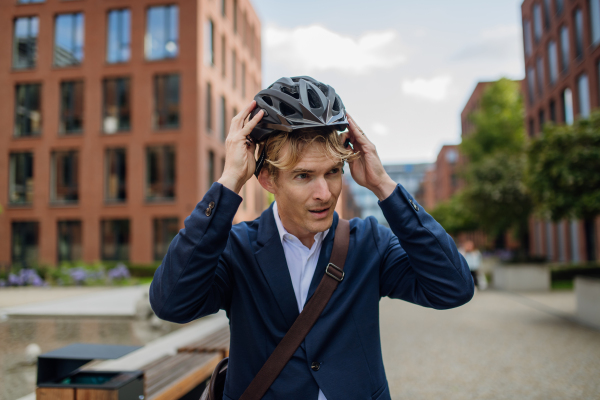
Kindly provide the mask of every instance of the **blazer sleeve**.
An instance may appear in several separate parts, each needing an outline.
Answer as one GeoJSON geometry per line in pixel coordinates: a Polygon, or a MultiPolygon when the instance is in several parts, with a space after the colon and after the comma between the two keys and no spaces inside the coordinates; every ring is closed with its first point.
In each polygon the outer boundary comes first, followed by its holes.
{"type": "Polygon", "coordinates": [[[178,323],[186,323],[203,316],[215,313],[221,309],[228,310],[231,299],[231,275],[228,261],[229,257],[228,238],[232,227],[233,219],[242,200],[240,196],[219,183],[214,183],[189,216],[185,219],[184,226],[171,242],[162,263],[155,273],[149,293],[151,307],[159,318],[178,323]],[[207,212],[213,202],[215,206],[207,212]]]}
{"type": "Polygon", "coordinates": [[[474,284],[469,268],[464,258],[459,252],[452,238],[412,197],[402,186],[398,185],[389,197],[378,203],[392,231],[374,222],[373,230],[376,243],[382,259],[380,266],[380,296],[386,296],[437,309],[446,309],[460,306],[470,301],[474,293],[474,284]]]}

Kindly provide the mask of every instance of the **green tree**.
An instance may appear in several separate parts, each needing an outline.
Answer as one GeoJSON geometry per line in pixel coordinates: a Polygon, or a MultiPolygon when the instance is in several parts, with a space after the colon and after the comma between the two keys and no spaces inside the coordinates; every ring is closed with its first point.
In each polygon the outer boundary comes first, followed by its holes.
{"type": "Polygon", "coordinates": [[[436,221],[440,223],[449,234],[454,235],[463,232],[467,232],[477,230],[479,227],[476,216],[466,207],[462,193],[458,193],[448,200],[437,205],[430,213],[436,221]]]}
{"type": "Polygon", "coordinates": [[[461,151],[468,161],[463,173],[466,183],[463,197],[466,207],[476,216],[482,230],[494,236],[511,229],[526,247],[525,235],[527,231],[527,222],[531,209],[531,202],[525,182],[526,154],[526,141],[524,125],[524,111],[519,83],[504,78],[488,86],[482,96],[479,110],[473,115],[472,120],[475,126],[475,132],[461,142],[461,151]]]}
{"type": "Polygon", "coordinates": [[[574,218],[589,219],[600,214],[600,112],[595,112],[587,119],[579,119],[571,126],[559,126],[547,125],[542,135],[532,141],[528,153],[528,169],[527,180],[536,210],[542,214],[556,221],[565,218],[574,218]]]}

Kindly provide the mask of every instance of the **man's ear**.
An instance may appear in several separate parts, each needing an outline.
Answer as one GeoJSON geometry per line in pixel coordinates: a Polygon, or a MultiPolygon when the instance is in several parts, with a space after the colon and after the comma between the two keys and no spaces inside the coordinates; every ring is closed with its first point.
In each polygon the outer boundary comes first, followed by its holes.
{"type": "Polygon", "coordinates": [[[268,168],[262,168],[258,176],[258,180],[260,184],[264,189],[273,194],[276,194],[276,188],[272,178],[267,169],[268,168]]]}

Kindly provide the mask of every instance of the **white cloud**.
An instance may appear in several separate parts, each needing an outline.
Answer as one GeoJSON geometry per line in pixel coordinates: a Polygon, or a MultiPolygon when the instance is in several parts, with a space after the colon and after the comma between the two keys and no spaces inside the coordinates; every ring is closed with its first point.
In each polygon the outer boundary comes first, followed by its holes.
{"type": "Polygon", "coordinates": [[[377,122],[376,122],[371,125],[371,131],[377,135],[384,136],[388,134],[389,132],[389,128],[385,125],[381,123],[377,122]]]}
{"type": "Polygon", "coordinates": [[[412,80],[405,80],[402,84],[402,91],[406,94],[415,96],[434,101],[441,101],[446,97],[451,81],[451,77],[447,76],[440,76],[429,79],[419,78],[412,80]]]}
{"type": "Polygon", "coordinates": [[[298,73],[309,73],[313,71],[335,70],[357,74],[363,74],[375,69],[390,68],[405,62],[405,57],[402,53],[397,33],[393,30],[367,32],[356,38],[340,34],[318,25],[313,25],[298,27],[291,29],[282,28],[274,25],[268,25],[265,30],[264,41],[266,57],[269,61],[285,65],[298,73]]]}

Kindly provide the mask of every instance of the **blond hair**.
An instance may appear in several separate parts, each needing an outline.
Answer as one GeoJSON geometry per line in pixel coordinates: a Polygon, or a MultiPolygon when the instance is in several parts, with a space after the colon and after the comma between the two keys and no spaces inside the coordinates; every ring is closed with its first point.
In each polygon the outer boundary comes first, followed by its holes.
{"type": "Polygon", "coordinates": [[[300,160],[304,150],[307,146],[318,142],[322,151],[328,158],[335,162],[353,161],[360,155],[349,149],[344,148],[337,130],[330,128],[307,128],[299,131],[291,132],[280,132],[271,136],[267,141],[259,144],[258,154],[260,154],[266,145],[266,157],[264,166],[267,170],[269,175],[275,179],[278,175],[279,170],[289,170],[295,167],[300,160]],[[286,152],[286,145],[288,145],[286,152]]]}

